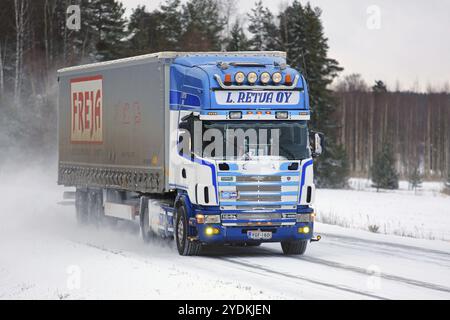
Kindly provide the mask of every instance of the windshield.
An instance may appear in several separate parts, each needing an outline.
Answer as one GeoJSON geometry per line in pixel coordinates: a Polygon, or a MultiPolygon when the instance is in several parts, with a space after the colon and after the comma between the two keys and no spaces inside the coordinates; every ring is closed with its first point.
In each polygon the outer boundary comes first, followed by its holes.
{"type": "Polygon", "coordinates": [[[308,133],[306,121],[281,121],[279,120],[271,121],[236,120],[238,121],[202,121],[203,138],[203,157],[218,160],[248,160],[264,158],[271,158],[293,160],[299,160],[311,157],[310,156],[308,133]]]}

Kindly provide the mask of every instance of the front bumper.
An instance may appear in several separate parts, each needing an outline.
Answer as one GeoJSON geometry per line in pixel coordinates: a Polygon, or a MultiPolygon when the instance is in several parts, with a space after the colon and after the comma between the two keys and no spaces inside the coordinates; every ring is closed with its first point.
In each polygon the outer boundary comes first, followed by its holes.
{"type": "Polygon", "coordinates": [[[207,244],[213,244],[252,242],[277,242],[293,240],[310,240],[313,236],[313,222],[302,222],[294,225],[286,226],[223,226],[220,224],[197,224],[198,240],[207,244]],[[246,233],[251,230],[272,231],[272,239],[256,240],[250,239],[246,233]],[[208,227],[215,228],[219,230],[218,234],[209,234],[205,231],[208,227]],[[309,233],[300,233],[298,228],[304,228],[305,226],[309,227],[309,233]]]}

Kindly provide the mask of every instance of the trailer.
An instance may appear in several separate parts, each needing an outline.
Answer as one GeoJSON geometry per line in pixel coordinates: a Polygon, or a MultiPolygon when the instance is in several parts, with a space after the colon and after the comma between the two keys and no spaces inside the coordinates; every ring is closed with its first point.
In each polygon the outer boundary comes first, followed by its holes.
{"type": "Polygon", "coordinates": [[[307,84],[302,74],[286,65],[285,52],[209,52],[199,53],[162,52],[153,54],[66,68],[58,71],[59,94],[58,99],[58,184],[76,188],[75,201],[77,219],[80,224],[91,223],[100,224],[118,219],[139,221],[143,240],[149,241],[156,236],[174,238],[180,255],[198,255],[203,246],[211,244],[258,245],[264,242],[280,242],[285,254],[303,254],[309,241],[318,239],[313,237],[314,209],[313,158],[321,154],[323,134],[308,131],[307,122],[310,117],[307,84]]]}

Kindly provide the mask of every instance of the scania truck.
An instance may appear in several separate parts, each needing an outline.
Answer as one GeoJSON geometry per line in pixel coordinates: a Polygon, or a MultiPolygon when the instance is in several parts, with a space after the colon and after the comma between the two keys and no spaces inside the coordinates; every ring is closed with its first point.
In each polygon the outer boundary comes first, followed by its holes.
{"type": "Polygon", "coordinates": [[[313,159],[322,152],[322,134],[307,130],[310,113],[307,83],[301,73],[288,66],[285,52],[163,52],[66,68],[58,71],[59,94],[58,99],[58,184],[75,188],[75,208],[77,220],[80,224],[92,223],[96,225],[121,220],[139,221],[142,238],[148,242],[158,236],[175,240],[179,255],[198,255],[206,245],[228,245],[257,246],[264,242],[280,242],[284,254],[304,254],[308,242],[320,239],[313,236],[314,212],[313,205],[315,190],[313,179],[313,159]]]}

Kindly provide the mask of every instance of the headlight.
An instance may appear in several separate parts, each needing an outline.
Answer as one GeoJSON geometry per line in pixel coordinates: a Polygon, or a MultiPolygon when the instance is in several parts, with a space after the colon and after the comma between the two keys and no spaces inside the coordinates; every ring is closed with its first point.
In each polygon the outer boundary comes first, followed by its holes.
{"type": "Polygon", "coordinates": [[[261,72],[260,79],[261,83],[265,84],[269,83],[269,82],[271,78],[270,74],[267,72],[263,72],[262,74],[261,72]]]}
{"type": "Polygon", "coordinates": [[[254,84],[258,80],[258,76],[255,72],[251,72],[247,75],[247,79],[250,84],[254,84]]]}
{"type": "Polygon", "coordinates": [[[297,214],[296,218],[296,222],[313,222],[314,220],[313,216],[311,215],[313,214],[309,214],[305,213],[307,214],[303,213],[305,214],[297,214]]]}
{"type": "Polygon", "coordinates": [[[205,215],[205,223],[210,224],[215,224],[220,223],[220,215],[205,215]]]}
{"type": "Polygon", "coordinates": [[[236,83],[241,84],[245,81],[245,74],[242,72],[237,72],[235,75],[235,79],[236,83]]]}
{"type": "Polygon", "coordinates": [[[274,72],[272,76],[272,80],[275,84],[279,84],[282,80],[282,76],[280,72],[276,72],[275,73],[274,72]]]}

